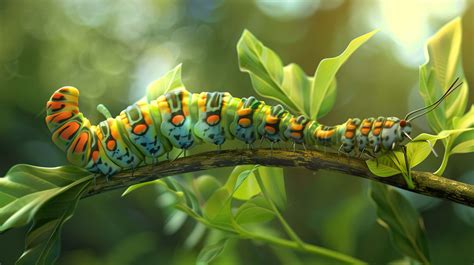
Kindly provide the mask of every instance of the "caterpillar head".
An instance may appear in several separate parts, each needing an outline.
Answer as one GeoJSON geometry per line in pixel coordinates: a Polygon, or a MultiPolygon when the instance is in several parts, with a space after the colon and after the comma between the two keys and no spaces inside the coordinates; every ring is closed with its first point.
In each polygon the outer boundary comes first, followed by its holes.
{"type": "Polygon", "coordinates": [[[402,137],[402,138],[406,137],[410,139],[410,137],[412,130],[412,126],[410,122],[404,119],[400,121],[400,134],[402,137]]]}

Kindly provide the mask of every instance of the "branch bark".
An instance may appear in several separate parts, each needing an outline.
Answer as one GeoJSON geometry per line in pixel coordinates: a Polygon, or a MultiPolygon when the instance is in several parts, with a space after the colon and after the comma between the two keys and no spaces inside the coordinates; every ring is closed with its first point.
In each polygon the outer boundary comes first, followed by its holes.
{"type": "Polygon", "coordinates": [[[108,181],[104,178],[99,178],[96,183],[85,193],[84,198],[107,191],[122,188],[135,184],[184,173],[216,168],[250,164],[258,164],[266,166],[305,168],[309,170],[316,171],[320,169],[339,172],[372,180],[421,194],[444,199],[474,207],[474,186],[432,174],[428,172],[413,171],[412,175],[415,189],[408,188],[402,175],[397,175],[390,177],[378,177],[372,174],[362,159],[350,158],[331,153],[324,153],[317,151],[295,151],[259,149],[260,150],[227,150],[202,153],[179,159],[172,162],[166,161],[161,162],[156,165],[149,165],[136,169],[133,173],[131,170],[125,171],[111,177],[108,181]]]}

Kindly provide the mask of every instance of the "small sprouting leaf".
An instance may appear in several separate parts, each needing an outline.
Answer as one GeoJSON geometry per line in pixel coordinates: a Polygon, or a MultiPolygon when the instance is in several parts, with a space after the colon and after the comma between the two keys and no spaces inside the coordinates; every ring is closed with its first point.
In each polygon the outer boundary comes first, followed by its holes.
{"type": "Polygon", "coordinates": [[[336,84],[335,77],[338,70],[357,49],[374,35],[378,30],[373,31],[358,37],[351,41],[347,47],[339,56],[323,59],[318,66],[315,73],[310,94],[305,96],[310,99],[311,107],[309,115],[312,119],[320,118],[328,113],[334,103],[335,91],[336,84]]]}
{"type": "MultiPolygon", "coordinates": [[[[467,153],[474,152],[474,142],[474,138],[471,138],[472,140],[470,140],[464,141],[460,143],[453,148],[452,148],[450,152],[451,154],[462,153],[467,153]]],[[[474,137],[474,134],[470,134],[473,136],[474,137]]]]}
{"type": "Polygon", "coordinates": [[[262,96],[277,100],[296,112],[304,113],[302,108],[293,97],[298,94],[295,87],[283,87],[284,79],[284,72],[283,65],[277,54],[265,46],[251,33],[247,30],[245,30],[237,44],[237,49],[240,69],[249,73],[254,89],[262,96]]]}
{"type": "Polygon", "coordinates": [[[351,54],[371,37],[376,31],[368,33],[353,40],[342,54],[336,57],[323,60],[316,71],[314,77],[308,77],[298,65],[294,64],[290,64],[284,67],[278,55],[270,49],[265,46],[254,36],[249,31],[245,30],[242,35],[237,45],[237,49],[239,58],[239,65],[241,70],[249,73],[253,86],[257,93],[264,97],[274,99],[282,103],[295,112],[303,114],[314,119],[319,118],[328,113],[335,103],[336,95],[336,82],[335,75],[344,62],[349,58],[351,54]]]}
{"type": "Polygon", "coordinates": [[[208,264],[217,257],[221,254],[225,247],[227,242],[228,242],[229,238],[224,238],[216,243],[205,247],[202,249],[197,258],[196,265],[206,265],[208,264]]]}
{"type": "MultiPolygon", "coordinates": [[[[452,137],[472,130],[471,127],[467,129],[445,130],[436,135],[432,135],[424,133],[419,135],[406,145],[407,147],[407,156],[410,167],[410,169],[416,166],[426,159],[432,151],[430,145],[427,141],[430,141],[431,145],[434,146],[438,140],[452,137]]],[[[405,159],[402,151],[396,151],[388,153],[374,160],[368,160],[366,163],[373,174],[382,177],[392,176],[401,173],[406,173],[406,168],[405,159]],[[397,156],[392,158],[389,156],[397,156]]]]}
{"type": "Polygon", "coordinates": [[[474,105],[472,105],[469,111],[466,113],[461,117],[457,117],[453,118],[453,124],[454,128],[458,129],[462,129],[472,127],[474,126],[474,105]]]}
{"type": "Polygon", "coordinates": [[[250,199],[261,192],[257,180],[256,181],[254,171],[258,168],[254,166],[251,170],[246,170],[240,174],[237,180],[234,190],[233,197],[240,200],[248,200],[250,199]]]}
{"type": "Polygon", "coordinates": [[[78,182],[91,175],[91,173],[83,169],[72,166],[68,166],[49,168],[39,167],[21,164],[13,167],[7,172],[6,176],[0,179],[0,232],[4,231],[8,229],[25,225],[31,222],[38,211],[48,200],[76,186],[78,182]]]}
{"type": "Polygon", "coordinates": [[[426,105],[429,105],[436,101],[445,92],[455,79],[459,77],[463,85],[445,99],[443,103],[434,110],[427,114],[428,121],[432,129],[436,132],[449,129],[455,129],[452,123],[454,118],[463,116],[467,102],[468,85],[465,78],[462,66],[461,55],[462,27],[460,18],[456,18],[447,24],[428,40],[426,48],[426,63],[420,66],[420,93],[424,100],[426,105]]]}
{"type": "Polygon", "coordinates": [[[173,90],[185,88],[182,82],[181,77],[181,64],[180,64],[174,68],[158,79],[152,82],[147,88],[146,98],[147,102],[149,102],[156,99],[160,96],[168,92],[173,90]]]}
{"type": "Polygon", "coordinates": [[[257,172],[259,176],[262,181],[263,187],[260,187],[261,190],[265,192],[267,197],[275,203],[279,210],[284,210],[286,207],[287,201],[285,188],[284,177],[283,169],[276,167],[259,167],[257,172]]]}
{"type": "Polygon", "coordinates": [[[240,206],[237,211],[235,215],[235,219],[238,224],[257,223],[261,223],[269,221],[275,217],[275,214],[268,203],[262,195],[259,195],[247,201],[240,206]]]}
{"type": "Polygon", "coordinates": [[[378,222],[389,231],[392,242],[396,248],[401,253],[419,261],[424,264],[430,264],[427,244],[424,232],[423,222],[417,211],[413,207],[401,194],[394,189],[383,184],[372,182],[371,196],[377,206],[378,222]]]}
{"type": "Polygon", "coordinates": [[[367,160],[366,163],[370,171],[375,175],[381,177],[387,177],[395,175],[401,173],[401,171],[393,161],[386,156],[382,156],[382,157],[375,159],[377,160],[371,159],[373,160],[367,160]]]}
{"type": "Polygon", "coordinates": [[[144,187],[158,185],[165,185],[162,180],[159,179],[151,181],[135,184],[130,186],[123,192],[121,196],[123,197],[130,194],[132,192],[144,187]]]}

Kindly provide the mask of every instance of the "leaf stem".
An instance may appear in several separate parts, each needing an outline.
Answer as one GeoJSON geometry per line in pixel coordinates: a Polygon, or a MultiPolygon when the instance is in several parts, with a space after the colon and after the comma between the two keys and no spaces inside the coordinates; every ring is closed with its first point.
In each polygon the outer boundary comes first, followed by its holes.
{"type": "Polygon", "coordinates": [[[433,174],[438,175],[442,175],[446,169],[450,154],[451,148],[451,141],[448,140],[450,139],[443,139],[443,143],[445,147],[445,151],[444,153],[442,162],[440,166],[433,174]]]}
{"type": "Polygon", "coordinates": [[[280,238],[267,236],[259,234],[252,234],[252,238],[256,240],[263,241],[270,244],[278,246],[292,249],[297,250],[303,252],[314,254],[327,257],[350,264],[368,264],[357,259],[335,251],[313,245],[311,244],[303,243],[303,248],[296,242],[280,238]]]}
{"type": "Polygon", "coordinates": [[[256,179],[262,191],[262,194],[265,199],[270,205],[273,211],[277,217],[284,229],[288,236],[294,241],[302,248],[304,248],[305,244],[294,231],[291,227],[286,221],[281,214],[279,210],[276,206],[272,199],[268,197],[267,191],[265,187],[261,178],[261,177],[257,170],[255,173],[256,179]]]}

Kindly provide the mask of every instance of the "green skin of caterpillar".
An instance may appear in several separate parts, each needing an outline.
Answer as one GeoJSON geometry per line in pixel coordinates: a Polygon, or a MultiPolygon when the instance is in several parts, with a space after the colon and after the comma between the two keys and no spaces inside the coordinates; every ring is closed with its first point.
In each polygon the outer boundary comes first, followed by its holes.
{"type": "MultiPolygon", "coordinates": [[[[68,153],[68,158],[73,155],[72,163],[86,168],[92,172],[100,172],[108,177],[122,170],[134,168],[140,165],[154,163],[162,156],[170,152],[173,148],[188,149],[199,143],[209,143],[221,146],[228,139],[236,138],[249,145],[261,139],[266,139],[272,144],[282,141],[312,146],[328,148],[351,155],[366,153],[373,156],[399,147],[405,138],[405,134],[411,135],[411,124],[394,117],[369,118],[362,120],[355,118],[337,126],[326,126],[308,119],[302,115],[296,116],[290,113],[280,105],[270,106],[253,98],[234,98],[229,93],[215,92],[191,93],[183,89],[169,92],[155,100],[148,102],[141,100],[130,106],[114,118],[109,118],[95,126],[91,126],[87,119],[79,112],[72,117],[56,124],[47,118],[48,126],[53,133],[53,140],[57,145],[68,153]],[[74,119],[82,121],[81,131],[89,130],[91,138],[85,145],[82,157],[74,154],[77,148],[72,150],[71,144],[79,134],[72,135],[72,140],[65,142],[58,135],[58,128],[62,128],[74,119]]],[[[60,89],[53,94],[48,104],[58,102],[58,94],[70,95],[60,89]]],[[[48,115],[58,115],[60,111],[48,110],[48,115]]]]}

